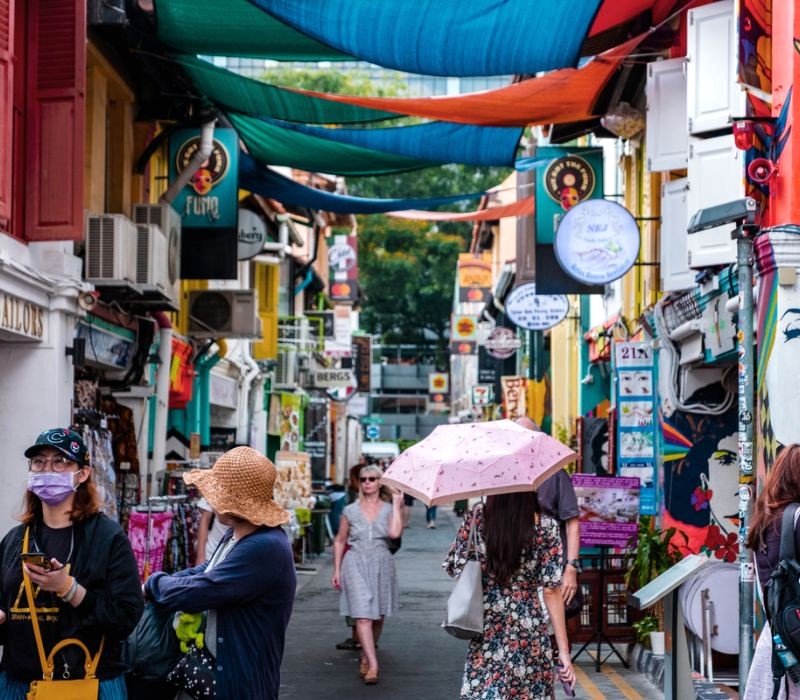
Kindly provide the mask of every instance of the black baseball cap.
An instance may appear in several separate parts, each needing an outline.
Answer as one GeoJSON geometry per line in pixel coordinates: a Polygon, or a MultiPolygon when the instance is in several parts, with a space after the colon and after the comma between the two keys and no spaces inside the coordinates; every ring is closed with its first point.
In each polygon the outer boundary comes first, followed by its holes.
{"type": "Polygon", "coordinates": [[[82,438],[78,433],[67,428],[53,428],[42,432],[37,438],[34,444],[24,452],[25,457],[30,458],[34,456],[46,447],[51,447],[57,450],[73,461],[84,466],[88,460],[88,450],[82,438]]]}

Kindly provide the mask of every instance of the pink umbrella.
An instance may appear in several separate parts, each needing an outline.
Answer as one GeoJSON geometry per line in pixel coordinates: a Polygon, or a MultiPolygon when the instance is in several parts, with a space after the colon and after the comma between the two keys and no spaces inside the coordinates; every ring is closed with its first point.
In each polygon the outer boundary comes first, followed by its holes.
{"type": "Polygon", "coordinates": [[[434,505],[477,496],[535,490],[544,480],[578,457],[576,453],[548,435],[525,428],[509,420],[440,425],[426,438],[404,451],[391,465],[382,478],[382,482],[413,495],[427,505],[434,505]]]}

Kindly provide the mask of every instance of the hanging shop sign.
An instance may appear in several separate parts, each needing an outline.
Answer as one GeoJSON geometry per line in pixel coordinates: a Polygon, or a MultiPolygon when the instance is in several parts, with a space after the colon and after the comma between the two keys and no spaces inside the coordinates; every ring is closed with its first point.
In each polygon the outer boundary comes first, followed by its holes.
{"type": "Polygon", "coordinates": [[[351,369],[327,369],[325,370],[318,370],[312,373],[313,386],[321,388],[331,388],[348,387],[352,385],[355,380],[354,375],[351,369]]]}
{"type": "Polygon", "coordinates": [[[493,357],[499,359],[506,359],[512,356],[523,345],[521,340],[512,329],[501,326],[495,326],[483,344],[489,354],[493,357]]]}
{"type": "Polygon", "coordinates": [[[581,546],[604,546],[626,548],[636,545],[638,530],[640,491],[638,479],[633,478],[611,477],[600,477],[574,473],[572,480],[580,511],[579,522],[581,546]]]}
{"type": "Polygon", "coordinates": [[[338,234],[328,238],[329,291],[332,301],[355,302],[358,298],[358,268],[357,237],[353,235],[346,235],[338,234]]]}
{"type": "Polygon", "coordinates": [[[475,406],[487,406],[494,402],[494,387],[491,385],[477,385],[472,387],[471,391],[472,405],[475,406]]]}
{"type": "Polygon", "coordinates": [[[429,394],[433,395],[440,394],[449,394],[449,373],[437,373],[433,372],[428,374],[428,386],[429,394]]]}
{"type": "Polygon", "coordinates": [[[304,508],[309,509],[313,507],[311,461],[310,455],[306,452],[286,451],[282,450],[276,452],[274,463],[276,472],[276,476],[273,491],[273,498],[282,507],[288,509],[304,508]]]}
{"type": "Polygon", "coordinates": [[[529,283],[514,288],[507,297],[505,301],[505,313],[511,321],[521,328],[532,330],[545,330],[553,327],[565,319],[570,308],[569,301],[565,295],[537,295],[535,284],[529,283]]]}
{"type": "Polygon", "coordinates": [[[457,314],[451,315],[451,352],[455,354],[477,354],[478,327],[478,319],[476,316],[457,314]]]}
{"type": "Polygon", "coordinates": [[[78,322],[75,331],[75,338],[85,339],[85,357],[88,364],[110,369],[126,370],[131,366],[135,349],[135,333],[128,329],[112,325],[94,316],[87,314],[86,318],[78,322]]]}
{"type": "MultiPolygon", "coordinates": [[[[234,129],[216,128],[214,132],[212,151],[209,157],[193,175],[189,182],[178,194],[172,204],[176,211],[181,215],[183,227],[198,228],[236,229],[238,224],[238,136],[234,129]]],[[[170,136],[170,181],[174,181],[189,165],[201,145],[201,137],[197,129],[180,129],[170,136]]]]}
{"type": "Polygon", "coordinates": [[[0,335],[8,336],[14,339],[40,341],[44,339],[46,331],[46,324],[47,310],[11,294],[3,293],[0,297],[0,335]]]}
{"type": "Polygon", "coordinates": [[[502,376],[501,381],[503,408],[503,417],[512,420],[522,417],[526,415],[526,401],[527,381],[525,377],[517,376],[502,376]]]}
{"type": "Polygon", "coordinates": [[[210,404],[230,409],[236,409],[238,406],[238,381],[231,377],[218,374],[212,370],[209,379],[209,394],[208,399],[210,404]]]}
{"type": "Polygon", "coordinates": [[[251,210],[245,209],[240,209],[238,215],[238,234],[237,239],[238,243],[237,256],[239,260],[247,260],[252,258],[262,252],[265,243],[267,239],[267,227],[263,218],[251,210]]]}
{"type": "Polygon", "coordinates": [[[281,451],[298,452],[303,449],[304,431],[303,396],[299,394],[281,393],[280,399],[279,428],[281,451]]]}
{"type": "Polygon", "coordinates": [[[324,340],[324,354],[333,357],[341,358],[344,357],[350,358],[352,350],[352,329],[353,323],[352,306],[341,304],[337,304],[334,308],[332,321],[333,325],[333,338],[324,340]]]}
{"type": "Polygon", "coordinates": [[[463,253],[458,256],[457,269],[457,277],[459,302],[468,302],[485,303],[490,298],[492,285],[491,254],[487,253],[479,254],[463,253]]]}
{"type": "Polygon", "coordinates": [[[354,372],[357,386],[357,391],[362,392],[369,393],[371,389],[372,340],[370,336],[352,336],[351,343],[351,352],[353,372],[354,372]]]}
{"type": "Polygon", "coordinates": [[[324,479],[327,472],[327,465],[329,420],[328,416],[329,406],[329,398],[322,392],[311,392],[305,414],[305,451],[310,455],[312,477],[316,479],[324,479]]]}
{"type": "Polygon", "coordinates": [[[559,225],[554,246],[557,259],[563,270],[573,278],[586,284],[607,284],[622,277],[633,265],[638,257],[640,246],[640,234],[637,222],[628,210],[614,202],[598,199],[584,202],[569,210],[559,225]]]}
{"type": "Polygon", "coordinates": [[[656,381],[655,373],[656,369],[655,352],[650,342],[614,342],[614,369],[616,377],[617,444],[618,450],[619,476],[639,479],[641,491],[641,514],[646,515],[656,515],[658,511],[656,456],[656,432],[657,428],[655,391],[656,381]]]}

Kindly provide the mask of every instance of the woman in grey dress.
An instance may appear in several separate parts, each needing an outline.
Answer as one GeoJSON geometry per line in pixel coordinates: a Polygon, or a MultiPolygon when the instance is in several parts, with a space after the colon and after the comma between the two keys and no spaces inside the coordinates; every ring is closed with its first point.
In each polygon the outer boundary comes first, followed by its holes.
{"type": "Polygon", "coordinates": [[[331,582],[334,588],[341,590],[340,613],[356,619],[358,638],[363,650],[358,671],[366,684],[373,685],[378,682],[378,664],[375,646],[381,633],[384,619],[397,609],[398,585],[393,559],[388,548],[388,541],[401,536],[403,495],[399,493],[393,493],[391,505],[381,500],[379,495],[382,470],[371,464],[359,472],[359,499],[344,509],[334,544],[334,571],[331,582]]]}

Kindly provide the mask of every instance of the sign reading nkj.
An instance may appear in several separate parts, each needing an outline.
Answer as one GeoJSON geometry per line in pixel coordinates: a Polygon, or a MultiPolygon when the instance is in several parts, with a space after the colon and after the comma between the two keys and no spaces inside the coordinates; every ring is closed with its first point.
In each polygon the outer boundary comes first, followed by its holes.
{"type": "MultiPolygon", "coordinates": [[[[238,222],[238,137],[234,129],[214,129],[213,149],[209,157],[192,176],[187,186],[178,193],[172,205],[182,218],[184,228],[215,228],[236,230],[238,222]]],[[[181,129],[170,137],[170,182],[187,168],[200,147],[201,138],[197,129],[181,129]]]]}

